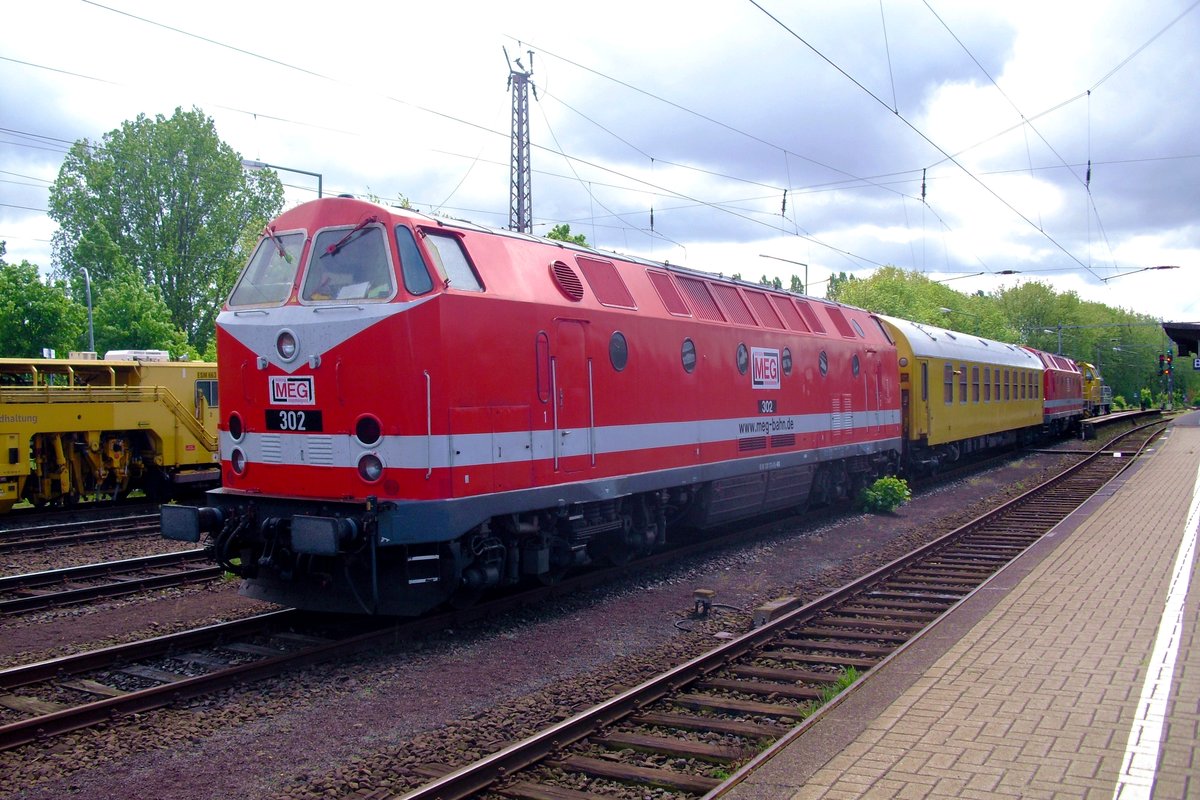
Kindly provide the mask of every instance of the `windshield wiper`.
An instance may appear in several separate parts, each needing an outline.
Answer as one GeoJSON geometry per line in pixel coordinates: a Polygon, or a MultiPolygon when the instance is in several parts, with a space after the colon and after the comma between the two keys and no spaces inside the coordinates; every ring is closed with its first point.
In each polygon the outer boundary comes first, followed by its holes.
{"type": "Polygon", "coordinates": [[[287,263],[292,263],[294,259],[286,250],[281,240],[275,235],[274,226],[269,226],[264,229],[264,233],[276,247],[279,255],[287,263]]]}
{"type": "Polygon", "coordinates": [[[325,252],[321,254],[321,258],[327,255],[334,255],[353,237],[367,226],[377,222],[377,217],[373,215],[366,218],[335,243],[327,247],[325,252]]]}

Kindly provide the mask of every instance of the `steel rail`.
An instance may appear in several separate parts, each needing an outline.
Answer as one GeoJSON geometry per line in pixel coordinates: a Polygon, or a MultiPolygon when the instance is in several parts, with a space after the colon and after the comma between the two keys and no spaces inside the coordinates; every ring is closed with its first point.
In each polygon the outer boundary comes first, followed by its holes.
{"type": "MultiPolygon", "coordinates": [[[[743,529],[650,556],[629,565],[598,570],[573,577],[552,586],[540,587],[496,599],[484,605],[433,615],[287,654],[153,687],[0,726],[0,751],[117,718],[125,714],[142,712],[214,691],[220,687],[274,676],[292,667],[314,664],[387,643],[471,622],[604,584],[633,571],[648,569],[744,540],[752,535],[743,529]]],[[[299,625],[306,615],[291,608],[247,619],[154,638],[0,671],[0,690],[9,690],[136,661],[260,632],[269,626],[299,625]]],[[[757,536],[776,528],[776,520],[759,525],[757,536]]],[[[711,658],[725,658],[735,650],[732,643],[711,658]]],[[[821,608],[821,599],[805,608],[821,608]]],[[[621,704],[615,699],[610,705],[616,709],[621,704]]]]}
{"type": "Polygon", "coordinates": [[[159,514],[146,514],[98,520],[87,520],[56,524],[11,529],[0,535],[0,553],[8,553],[42,549],[60,546],[150,535],[159,531],[159,514]]]}
{"type": "Polygon", "coordinates": [[[161,554],[10,576],[0,578],[0,595],[19,595],[9,599],[0,599],[0,615],[27,612],[31,610],[68,605],[105,597],[115,597],[150,590],[216,579],[224,573],[221,567],[210,564],[205,549],[195,549],[173,553],[161,554]],[[76,585],[82,581],[92,581],[106,578],[108,582],[82,586],[76,585]],[[203,567],[193,566],[203,562],[203,567]]]}
{"type": "MultiPolygon", "coordinates": [[[[470,797],[519,772],[525,770],[627,716],[753,653],[762,645],[806,620],[833,609],[844,601],[994,521],[1038,496],[1073,478],[1100,458],[1101,450],[1094,455],[1070,466],[1043,484],[1028,491],[935,540],[854,581],[687,662],[677,666],[610,699],[471,764],[455,770],[403,795],[403,800],[457,800],[470,797]]],[[[744,767],[704,796],[715,797],[744,777],[744,767]]],[[[892,658],[899,649],[909,646],[921,633],[917,632],[884,659],[892,658]]],[[[1107,477],[1091,495],[1134,461],[1130,459],[1115,473],[1107,477]]],[[[1158,421],[1121,435],[1128,436],[1140,429],[1166,424],[1158,421]]],[[[787,733],[779,741],[794,739],[794,733],[787,733]]],[[[957,606],[966,597],[961,597],[950,608],[957,606]]],[[[749,763],[761,763],[762,755],[749,763]]],[[[807,727],[807,722],[801,722],[797,729],[807,727]]],[[[860,679],[853,687],[858,688],[864,682],[860,679]]]]}

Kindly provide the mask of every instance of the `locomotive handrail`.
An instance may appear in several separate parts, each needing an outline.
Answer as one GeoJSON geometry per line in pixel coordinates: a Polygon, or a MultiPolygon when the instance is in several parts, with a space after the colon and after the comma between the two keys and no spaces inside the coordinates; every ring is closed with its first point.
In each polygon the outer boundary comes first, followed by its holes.
{"type": "Polygon", "coordinates": [[[178,420],[211,452],[216,452],[217,440],[174,395],[170,390],[160,386],[126,386],[122,387],[68,386],[31,386],[27,387],[7,387],[0,390],[0,403],[67,403],[160,402],[178,420]]]}

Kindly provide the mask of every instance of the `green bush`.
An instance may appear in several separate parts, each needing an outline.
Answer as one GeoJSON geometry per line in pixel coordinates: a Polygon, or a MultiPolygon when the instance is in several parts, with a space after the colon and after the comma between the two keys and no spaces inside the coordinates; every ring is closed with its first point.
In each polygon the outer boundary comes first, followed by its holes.
{"type": "Polygon", "coordinates": [[[860,503],[865,510],[872,513],[891,512],[911,499],[911,493],[906,480],[892,476],[886,476],[879,479],[872,485],[863,489],[859,498],[860,503]]]}

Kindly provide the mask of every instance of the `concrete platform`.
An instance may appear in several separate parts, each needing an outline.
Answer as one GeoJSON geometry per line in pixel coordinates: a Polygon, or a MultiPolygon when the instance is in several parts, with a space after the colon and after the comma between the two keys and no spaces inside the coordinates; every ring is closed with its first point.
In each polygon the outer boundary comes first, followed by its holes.
{"type": "Polygon", "coordinates": [[[1200,798],[1200,639],[1196,634],[1200,574],[1193,556],[1200,514],[1200,413],[1178,419],[1156,448],[914,643],[880,667],[869,681],[820,714],[807,730],[724,796],[742,800],[815,800],[819,798],[1200,798]]]}

